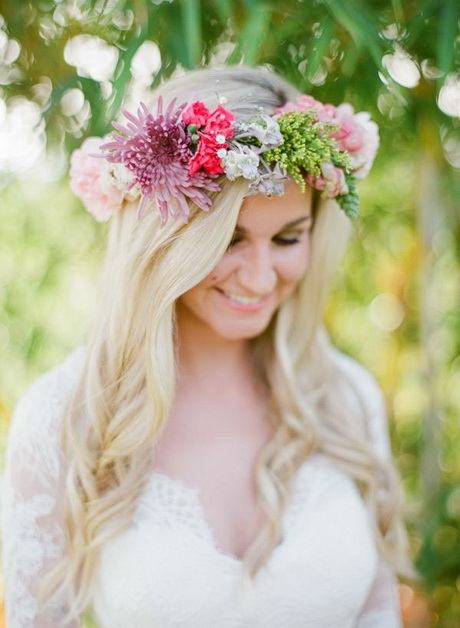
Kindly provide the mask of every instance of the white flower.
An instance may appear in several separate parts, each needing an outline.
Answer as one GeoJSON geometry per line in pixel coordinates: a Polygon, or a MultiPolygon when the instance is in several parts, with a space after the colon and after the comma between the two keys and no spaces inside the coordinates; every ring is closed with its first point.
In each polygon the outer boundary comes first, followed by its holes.
{"type": "Polygon", "coordinates": [[[240,130],[242,133],[242,137],[254,137],[261,143],[261,147],[257,149],[258,152],[262,152],[277,147],[282,144],[284,140],[281,134],[279,126],[277,122],[266,114],[261,114],[258,118],[240,126],[240,130]]]}
{"type": "Polygon", "coordinates": [[[257,178],[258,174],[259,157],[249,148],[244,146],[240,148],[240,152],[233,150],[229,150],[223,161],[223,166],[225,170],[225,173],[230,180],[234,180],[241,176],[246,179],[253,180],[257,178]]]}
{"type": "Polygon", "coordinates": [[[266,172],[260,171],[258,178],[251,183],[250,188],[255,190],[257,192],[269,197],[275,195],[283,195],[285,191],[285,181],[288,179],[286,170],[280,167],[277,163],[273,169],[268,168],[266,172]]]}
{"type": "Polygon", "coordinates": [[[129,194],[132,198],[136,198],[141,194],[140,186],[136,185],[130,188],[134,178],[133,174],[121,163],[114,163],[106,162],[106,166],[102,175],[103,182],[108,185],[116,187],[119,190],[129,190],[129,194]]]}

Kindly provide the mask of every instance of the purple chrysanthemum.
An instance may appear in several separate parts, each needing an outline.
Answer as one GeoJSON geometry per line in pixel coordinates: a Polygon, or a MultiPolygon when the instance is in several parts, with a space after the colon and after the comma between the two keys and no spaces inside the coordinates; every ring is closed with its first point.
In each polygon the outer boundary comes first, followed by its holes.
{"type": "Polygon", "coordinates": [[[221,190],[219,186],[210,175],[202,171],[189,175],[189,164],[193,154],[190,148],[190,138],[181,119],[181,114],[187,105],[182,105],[174,111],[175,101],[171,102],[164,113],[162,98],[159,98],[156,118],[142,102],[135,115],[125,111],[123,112],[128,121],[126,126],[116,123],[112,123],[117,132],[113,134],[113,140],[100,147],[110,152],[105,156],[108,161],[122,164],[134,175],[129,188],[139,185],[142,196],[138,212],[141,216],[146,201],[155,195],[163,224],[167,221],[169,216],[175,218],[178,212],[186,223],[189,216],[189,208],[186,196],[203,210],[207,211],[213,202],[205,192],[213,192],[221,190]]]}

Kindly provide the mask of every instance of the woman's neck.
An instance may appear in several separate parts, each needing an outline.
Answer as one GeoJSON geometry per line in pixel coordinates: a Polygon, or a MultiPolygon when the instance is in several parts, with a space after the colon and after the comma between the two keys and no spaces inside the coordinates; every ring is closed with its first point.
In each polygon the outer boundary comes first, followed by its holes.
{"type": "Polygon", "coordinates": [[[255,376],[249,340],[242,339],[236,340],[230,340],[220,337],[204,326],[178,324],[178,348],[179,372],[181,381],[193,379],[196,384],[205,383],[208,387],[210,382],[224,378],[234,377],[237,372],[244,377],[255,376]]]}

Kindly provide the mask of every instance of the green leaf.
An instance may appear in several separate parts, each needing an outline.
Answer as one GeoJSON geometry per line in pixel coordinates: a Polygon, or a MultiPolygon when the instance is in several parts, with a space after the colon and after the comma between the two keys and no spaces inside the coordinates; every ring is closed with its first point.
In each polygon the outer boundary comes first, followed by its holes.
{"type": "Polygon", "coordinates": [[[333,35],[334,28],[334,24],[331,16],[327,16],[321,24],[322,33],[318,39],[313,39],[312,44],[308,58],[308,74],[309,78],[313,77],[320,67],[325,56],[333,35]]]}
{"type": "Polygon", "coordinates": [[[234,17],[232,3],[227,0],[214,0],[212,4],[214,8],[219,15],[222,22],[233,21],[234,17]]]}
{"type": "Polygon", "coordinates": [[[446,75],[452,71],[455,52],[456,38],[459,34],[460,5],[458,0],[445,0],[442,4],[438,34],[437,47],[437,65],[446,75]]]}
{"type": "Polygon", "coordinates": [[[375,21],[376,15],[366,8],[364,4],[356,1],[344,3],[343,0],[323,0],[323,4],[328,8],[331,14],[343,27],[351,36],[357,48],[362,48],[367,49],[377,67],[381,67],[382,52],[378,29],[375,21]]]}
{"type": "Polygon", "coordinates": [[[202,55],[201,11],[201,5],[200,0],[181,0],[182,20],[182,27],[184,38],[186,62],[186,67],[191,68],[198,66],[200,63],[202,55]]]}
{"type": "Polygon", "coordinates": [[[249,14],[247,19],[241,30],[238,43],[229,59],[230,64],[235,63],[242,60],[249,65],[257,64],[260,60],[262,54],[263,44],[267,36],[268,26],[272,17],[272,13],[268,6],[260,6],[265,3],[253,3],[249,4],[248,0],[245,1],[248,2],[248,10],[249,14]]]}

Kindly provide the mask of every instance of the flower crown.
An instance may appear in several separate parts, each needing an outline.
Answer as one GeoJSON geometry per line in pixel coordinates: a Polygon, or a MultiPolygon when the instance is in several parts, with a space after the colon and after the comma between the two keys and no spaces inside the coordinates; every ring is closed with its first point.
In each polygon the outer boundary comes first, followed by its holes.
{"type": "Polygon", "coordinates": [[[108,142],[101,138],[89,138],[72,154],[70,173],[72,189],[98,221],[106,221],[122,207],[125,199],[139,200],[138,213],[140,218],[147,202],[155,197],[163,223],[179,214],[186,223],[189,216],[189,200],[206,212],[212,205],[211,193],[220,191],[219,177],[223,176],[232,181],[242,177],[249,181],[249,193],[260,193],[269,196],[284,194],[284,183],[290,175],[304,191],[306,184],[322,192],[322,197],[335,199],[349,217],[354,218],[358,212],[357,179],[365,177],[373,163],[379,142],[378,129],[367,112],[355,113],[352,106],[346,103],[336,106],[321,103],[310,96],[305,95],[278,108],[272,117],[260,110],[248,122],[236,121],[234,114],[224,107],[225,99],[211,112],[200,100],[176,106],[175,100],[164,110],[160,97],[156,116],[141,102],[136,115],[124,111],[127,124],[112,123],[115,130],[108,142]]]}

